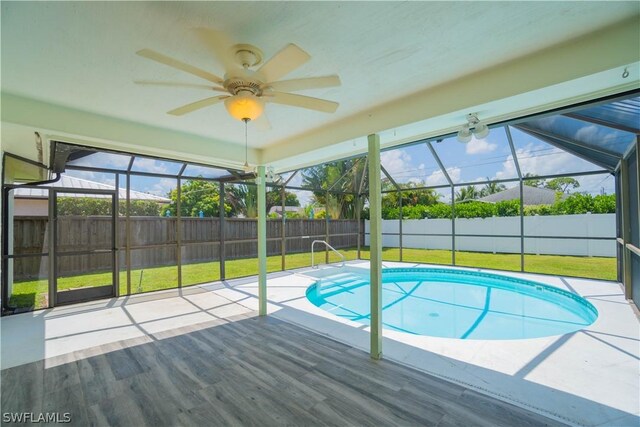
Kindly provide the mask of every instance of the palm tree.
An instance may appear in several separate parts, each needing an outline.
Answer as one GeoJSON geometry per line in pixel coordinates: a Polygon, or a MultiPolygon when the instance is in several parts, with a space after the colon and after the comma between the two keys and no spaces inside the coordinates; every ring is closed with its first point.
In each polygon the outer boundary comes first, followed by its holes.
{"type": "Polygon", "coordinates": [[[237,184],[231,184],[226,186],[225,187],[225,202],[229,204],[232,208],[232,211],[236,214],[242,214],[248,218],[257,218],[257,186],[253,185],[237,184]]]}
{"type": "Polygon", "coordinates": [[[481,189],[480,196],[483,196],[482,197],[500,192],[505,190],[506,189],[505,185],[497,183],[495,180],[491,180],[491,179],[487,177],[487,182],[482,190],[481,189]]]}
{"type": "Polygon", "coordinates": [[[468,185],[467,187],[463,187],[459,192],[456,192],[456,195],[455,200],[458,201],[469,200],[478,198],[479,194],[475,187],[472,185],[468,185]]]}
{"type": "Polygon", "coordinates": [[[358,188],[358,184],[361,178],[365,163],[363,159],[351,159],[333,162],[305,169],[302,173],[303,182],[302,187],[307,188],[314,193],[313,199],[316,204],[327,207],[327,212],[331,218],[355,218],[357,198],[353,194],[335,193],[328,194],[327,190],[331,189],[336,192],[347,191],[351,193],[357,192],[358,188]]]}

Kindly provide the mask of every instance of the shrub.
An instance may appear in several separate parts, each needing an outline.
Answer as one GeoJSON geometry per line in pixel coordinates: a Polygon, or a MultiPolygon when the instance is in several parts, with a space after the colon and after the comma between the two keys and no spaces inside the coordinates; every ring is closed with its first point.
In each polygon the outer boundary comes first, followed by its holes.
{"type": "MultiPolygon", "coordinates": [[[[593,196],[588,194],[576,193],[563,200],[558,199],[553,205],[524,206],[524,216],[543,215],[556,215],[583,214],[588,212],[600,214],[615,213],[616,209],[616,199],[614,194],[593,196]]],[[[520,215],[520,203],[519,199],[496,202],[495,204],[476,201],[471,201],[455,204],[456,218],[485,218],[493,216],[506,217],[520,215]]],[[[450,204],[440,203],[428,205],[403,206],[402,213],[403,219],[419,219],[428,218],[432,219],[445,218],[451,218],[452,210],[450,204]]],[[[399,219],[399,208],[384,206],[382,210],[382,219],[399,219]]],[[[365,208],[361,215],[361,219],[369,219],[369,208],[365,208]]]]}

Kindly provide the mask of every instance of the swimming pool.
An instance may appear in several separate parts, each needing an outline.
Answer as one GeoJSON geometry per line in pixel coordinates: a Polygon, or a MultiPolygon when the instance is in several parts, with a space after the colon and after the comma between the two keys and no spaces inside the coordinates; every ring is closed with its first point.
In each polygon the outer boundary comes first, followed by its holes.
{"type": "MultiPolygon", "coordinates": [[[[593,305],[580,296],[554,287],[531,281],[502,275],[474,271],[437,268],[387,268],[382,271],[382,299],[383,311],[382,320],[384,328],[412,334],[464,339],[499,340],[533,338],[565,334],[579,330],[593,323],[599,314],[593,305]]],[[[340,273],[322,278],[307,289],[307,298],[315,305],[337,316],[363,324],[370,323],[369,306],[370,287],[368,270],[360,272],[346,270],[340,273]]]]}

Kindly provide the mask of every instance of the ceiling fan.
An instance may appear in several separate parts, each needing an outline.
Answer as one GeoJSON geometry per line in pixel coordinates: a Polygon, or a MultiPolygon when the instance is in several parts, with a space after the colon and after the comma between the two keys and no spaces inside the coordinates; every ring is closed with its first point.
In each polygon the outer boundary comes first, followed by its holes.
{"type": "Polygon", "coordinates": [[[235,118],[246,122],[259,118],[263,129],[271,127],[263,114],[264,103],[281,104],[329,113],[335,112],[339,105],[337,102],[290,93],[301,90],[340,86],[340,78],[336,75],[285,80],[281,79],[305,63],[310,59],[310,55],[294,44],[289,44],[264,63],[261,49],[249,44],[234,44],[221,32],[201,27],[195,31],[199,37],[223,66],[225,73],[223,77],[149,49],[143,49],[137,52],[138,55],[207,80],[210,85],[149,81],[136,81],[137,84],[198,88],[223,93],[170,110],[168,114],[181,116],[218,103],[223,102],[228,112],[235,118]]]}

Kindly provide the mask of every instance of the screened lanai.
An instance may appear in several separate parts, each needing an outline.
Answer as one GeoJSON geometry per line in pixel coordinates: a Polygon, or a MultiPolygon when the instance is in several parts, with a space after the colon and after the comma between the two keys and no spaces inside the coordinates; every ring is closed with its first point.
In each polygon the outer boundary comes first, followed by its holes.
{"type": "MultiPolygon", "coordinates": [[[[637,150],[640,102],[634,94],[492,126],[488,135],[462,144],[455,133],[384,148],[380,154],[382,261],[450,265],[590,278],[624,282],[627,297],[638,301],[632,283],[638,283],[638,219],[637,150]]],[[[255,173],[79,146],[57,141],[51,151],[54,168],[46,183],[39,184],[8,177],[14,157],[5,157],[5,195],[14,196],[22,186],[37,186],[48,191],[46,215],[5,215],[6,225],[14,234],[5,234],[3,295],[4,313],[49,307],[84,299],[135,294],[258,275],[258,190],[255,173]],[[60,175],[103,185],[102,189],[61,187],[60,175]],[[165,203],[132,200],[131,193],[164,197],[165,203]]],[[[312,243],[318,239],[313,260],[316,264],[368,259],[370,241],[369,160],[363,155],[287,172],[266,171],[265,211],[268,273],[312,266],[312,243]]],[[[5,197],[8,209],[10,204],[22,203],[15,197],[5,197]]]]}
{"type": "Polygon", "coordinates": [[[3,425],[36,423],[107,426],[458,425],[637,426],[640,419],[639,235],[640,2],[619,0],[587,2],[236,2],[2,2],[0,102],[0,402],[3,425]]]}

